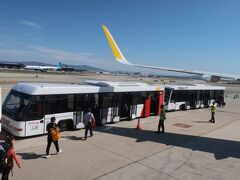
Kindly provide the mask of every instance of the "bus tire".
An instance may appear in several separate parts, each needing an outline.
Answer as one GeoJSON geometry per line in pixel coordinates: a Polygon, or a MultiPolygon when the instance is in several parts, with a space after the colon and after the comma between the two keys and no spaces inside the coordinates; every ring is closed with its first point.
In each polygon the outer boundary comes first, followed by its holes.
{"type": "Polygon", "coordinates": [[[61,120],[63,121],[59,121],[58,124],[59,127],[61,131],[72,130],[73,130],[73,121],[71,120],[61,120]]]}
{"type": "Polygon", "coordinates": [[[182,111],[186,110],[186,105],[184,104],[183,103],[180,107],[181,112],[182,111]]]}

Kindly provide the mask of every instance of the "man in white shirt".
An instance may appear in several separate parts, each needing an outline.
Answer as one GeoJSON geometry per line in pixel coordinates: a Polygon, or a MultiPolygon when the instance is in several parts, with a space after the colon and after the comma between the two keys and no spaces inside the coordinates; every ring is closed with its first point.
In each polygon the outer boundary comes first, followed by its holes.
{"type": "Polygon", "coordinates": [[[95,120],[94,116],[91,112],[91,109],[89,107],[87,113],[84,114],[83,120],[85,127],[85,139],[86,141],[87,137],[88,130],[90,130],[90,137],[91,137],[93,136],[92,129],[95,124],[95,120]]]}

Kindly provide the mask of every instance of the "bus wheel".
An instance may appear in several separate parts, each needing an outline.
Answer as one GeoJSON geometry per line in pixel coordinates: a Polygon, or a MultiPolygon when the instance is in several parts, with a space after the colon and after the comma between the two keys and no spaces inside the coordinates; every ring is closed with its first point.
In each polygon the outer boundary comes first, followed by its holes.
{"type": "Polygon", "coordinates": [[[62,120],[64,121],[60,121],[58,124],[59,127],[61,131],[72,130],[73,128],[73,121],[71,120],[62,120]]]}
{"type": "Polygon", "coordinates": [[[184,111],[185,109],[186,111],[186,105],[184,104],[180,106],[180,110],[184,111]]]}

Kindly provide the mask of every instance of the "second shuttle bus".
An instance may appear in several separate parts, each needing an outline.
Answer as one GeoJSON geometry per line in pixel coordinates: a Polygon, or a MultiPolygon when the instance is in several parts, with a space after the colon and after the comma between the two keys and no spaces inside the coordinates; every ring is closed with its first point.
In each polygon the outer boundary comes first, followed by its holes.
{"type": "Polygon", "coordinates": [[[194,109],[207,107],[211,106],[213,101],[215,101],[218,103],[223,103],[220,101],[224,101],[224,95],[225,87],[219,86],[213,86],[202,84],[198,84],[194,85],[166,85],[165,88],[165,107],[167,111],[181,110],[194,109]]]}

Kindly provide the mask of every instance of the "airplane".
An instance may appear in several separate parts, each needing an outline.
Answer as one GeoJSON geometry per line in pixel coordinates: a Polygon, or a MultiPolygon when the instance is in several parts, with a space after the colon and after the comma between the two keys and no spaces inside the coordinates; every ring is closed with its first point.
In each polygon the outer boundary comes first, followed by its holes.
{"type": "Polygon", "coordinates": [[[117,61],[118,62],[127,65],[129,65],[143,68],[150,69],[160,70],[169,71],[181,73],[197,75],[201,76],[203,80],[210,82],[217,82],[221,80],[237,82],[238,83],[240,83],[240,76],[236,75],[228,74],[217,73],[201,71],[193,70],[194,71],[189,70],[177,69],[173,68],[163,67],[154,66],[137,64],[132,63],[126,59],[122,53],[113,37],[108,29],[105,25],[102,25],[102,27],[106,37],[111,49],[114,56],[117,61]]]}
{"type": "Polygon", "coordinates": [[[33,65],[27,65],[23,68],[25,69],[32,70],[41,71],[45,72],[51,70],[57,71],[61,70],[61,62],[60,62],[55,66],[45,66],[37,65],[39,66],[33,65]]]}

